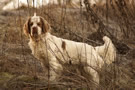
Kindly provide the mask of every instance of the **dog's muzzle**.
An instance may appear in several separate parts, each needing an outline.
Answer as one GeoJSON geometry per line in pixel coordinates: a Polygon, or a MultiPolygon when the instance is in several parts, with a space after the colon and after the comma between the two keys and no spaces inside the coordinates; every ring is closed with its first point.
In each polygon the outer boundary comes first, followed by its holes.
{"type": "Polygon", "coordinates": [[[37,27],[33,27],[32,30],[32,36],[36,38],[38,35],[38,28],[37,27]]]}

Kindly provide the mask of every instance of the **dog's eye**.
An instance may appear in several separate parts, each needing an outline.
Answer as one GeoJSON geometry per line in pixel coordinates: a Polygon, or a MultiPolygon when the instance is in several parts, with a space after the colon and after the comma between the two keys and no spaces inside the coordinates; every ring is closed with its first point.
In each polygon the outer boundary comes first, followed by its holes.
{"type": "Polygon", "coordinates": [[[33,22],[31,22],[30,25],[31,27],[33,24],[33,22]]]}

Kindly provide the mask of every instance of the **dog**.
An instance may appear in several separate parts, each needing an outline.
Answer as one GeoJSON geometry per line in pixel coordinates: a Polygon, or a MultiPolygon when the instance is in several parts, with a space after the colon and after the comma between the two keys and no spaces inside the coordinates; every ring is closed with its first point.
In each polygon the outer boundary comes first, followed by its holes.
{"type": "MultiPolygon", "coordinates": [[[[95,70],[100,68],[103,66],[104,62],[103,58],[101,58],[102,53],[99,52],[97,46],[96,48],[92,46],[85,43],[72,41],[58,37],[55,36],[50,33],[51,27],[49,23],[42,17],[35,14],[33,15],[35,16],[30,17],[26,22],[24,25],[23,30],[24,30],[24,34],[29,37],[30,40],[28,44],[29,45],[33,55],[39,60],[42,62],[45,67],[50,66],[50,80],[55,80],[58,75],[57,71],[59,70],[63,70],[64,69],[61,64],[60,62],[65,63],[71,62],[71,64],[77,64],[84,63],[84,69],[92,75],[93,79],[96,83],[99,83],[99,76],[97,71],[95,70]]],[[[101,51],[105,52],[102,50],[101,50],[101,51]]],[[[105,42],[106,44],[106,41],[105,42]]]]}

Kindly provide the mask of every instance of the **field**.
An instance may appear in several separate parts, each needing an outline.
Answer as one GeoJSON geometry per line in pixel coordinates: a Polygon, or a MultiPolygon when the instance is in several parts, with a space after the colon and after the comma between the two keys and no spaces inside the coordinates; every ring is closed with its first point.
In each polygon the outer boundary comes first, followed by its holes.
{"type": "Polygon", "coordinates": [[[27,8],[23,7],[17,10],[9,11],[0,11],[0,89],[3,90],[44,90],[48,89],[49,90],[93,90],[97,89],[98,90],[135,90],[135,2],[130,3],[126,0],[120,1],[122,0],[108,0],[108,3],[104,5],[97,3],[97,5],[90,7],[87,2],[85,3],[86,7],[85,8],[79,7],[81,8],[75,8],[69,5],[65,6],[49,5],[38,9],[36,8],[27,8]],[[110,65],[104,65],[101,70],[98,71],[100,75],[100,84],[98,85],[94,83],[91,79],[90,75],[87,74],[83,69],[81,65],[71,65],[67,63],[63,65],[65,69],[62,75],[58,77],[58,81],[50,82],[48,79],[48,75],[46,74],[49,70],[44,71],[42,67],[40,62],[31,54],[31,51],[28,45],[28,37],[25,36],[23,32],[23,26],[28,17],[32,16],[34,12],[37,12],[37,15],[44,17],[50,24],[52,28],[51,33],[59,37],[79,42],[84,42],[94,46],[103,45],[102,37],[105,35],[109,36],[112,40],[117,50],[117,59],[110,65]]]}

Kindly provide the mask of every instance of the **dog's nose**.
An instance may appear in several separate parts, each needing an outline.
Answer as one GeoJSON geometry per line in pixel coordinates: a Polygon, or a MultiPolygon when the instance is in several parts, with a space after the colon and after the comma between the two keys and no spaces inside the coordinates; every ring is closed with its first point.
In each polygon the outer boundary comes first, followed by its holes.
{"type": "Polygon", "coordinates": [[[32,29],[33,33],[32,31],[33,34],[37,34],[37,27],[33,27],[32,29]]]}

